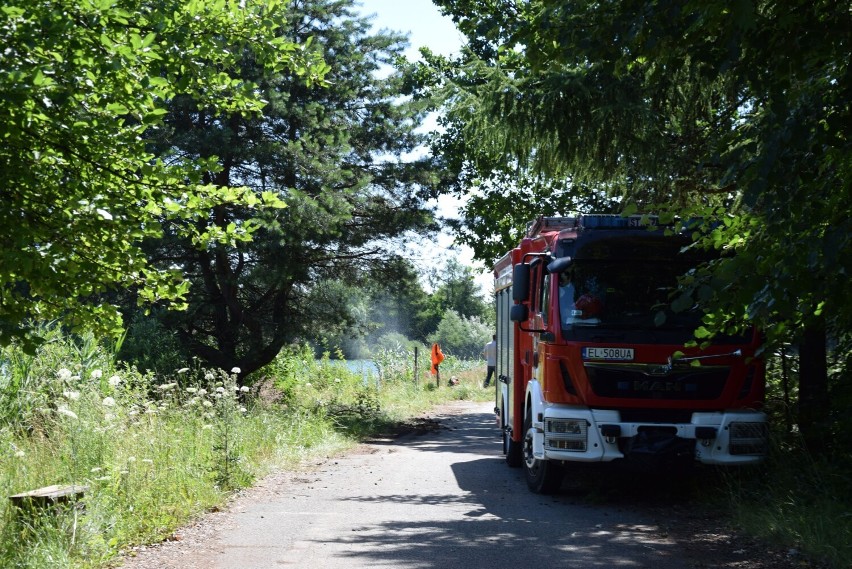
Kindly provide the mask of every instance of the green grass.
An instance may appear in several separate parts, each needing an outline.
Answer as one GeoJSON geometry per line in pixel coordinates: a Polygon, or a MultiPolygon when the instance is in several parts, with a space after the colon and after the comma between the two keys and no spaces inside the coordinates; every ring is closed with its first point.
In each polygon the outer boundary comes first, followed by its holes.
{"type": "Polygon", "coordinates": [[[827,459],[814,460],[801,450],[790,450],[776,455],[759,471],[743,478],[727,477],[733,523],[748,533],[779,546],[794,549],[829,567],[843,568],[852,567],[852,480],[850,476],[849,457],[842,457],[840,462],[827,459]]]}
{"type": "Polygon", "coordinates": [[[128,546],[165,539],[183,524],[226,501],[231,493],[278,469],[299,469],[305,462],[343,452],[370,434],[380,433],[444,400],[491,397],[480,387],[483,365],[449,359],[442,368],[442,385],[438,388],[426,374],[414,381],[407,352],[381,354],[383,376],[364,378],[325,358],[316,362],[307,350],[285,353],[267,369],[258,389],[238,390],[233,373],[190,366],[164,379],[115,366],[110,356],[90,343],[75,343],[56,334],[38,356],[30,358],[5,347],[0,360],[0,555],[0,566],[25,569],[106,567],[128,546]],[[6,497],[52,484],[73,484],[89,486],[81,505],[58,510],[19,512],[6,497]],[[450,388],[446,382],[455,375],[460,384],[450,388]]]}

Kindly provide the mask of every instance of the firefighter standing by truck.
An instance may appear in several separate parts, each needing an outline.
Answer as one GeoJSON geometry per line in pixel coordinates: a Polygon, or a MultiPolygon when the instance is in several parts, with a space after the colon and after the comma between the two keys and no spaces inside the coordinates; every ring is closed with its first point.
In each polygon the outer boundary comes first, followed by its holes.
{"type": "Polygon", "coordinates": [[[486,344],[482,353],[486,361],[487,371],[487,375],[483,385],[484,388],[489,387],[491,378],[495,372],[496,366],[497,347],[496,342],[496,335],[493,335],[491,341],[487,344],[486,344]]]}

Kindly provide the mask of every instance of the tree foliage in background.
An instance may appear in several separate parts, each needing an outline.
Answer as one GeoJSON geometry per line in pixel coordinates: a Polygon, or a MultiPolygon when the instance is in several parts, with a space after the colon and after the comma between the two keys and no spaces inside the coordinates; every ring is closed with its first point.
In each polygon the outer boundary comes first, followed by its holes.
{"type": "Polygon", "coordinates": [[[586,184],[622,198],[625,211],[657,209],[665,221],[701,217],[707,222],[697,235],[704,246],[735,253],[709,265],[685,284],[679,306],[698,301],[708,310],[705,326],[712,332],[730,331],[745,322],[756,324],[767,332],[770,346],[789,340],[799,343],[801,362],[799,422],[808,444],[817,449],[825,443],[821,421],[828,403],[825,350],[827,334],[843,349],[848,349],[852,310],[850,276],[852,173],[849,132],[852,82],[849,70],[851,15],[847,5],[833,1],[795,2],[744,1],[674,2],[663,0],[607,2],[552,0],[476,2],[469,0],[436,0],[468,36],[470,52],[456,63],[436,59],[422,77],[443,88],[450,110],[447,117],[472,148],[451,159],[476,166],[484,159],[512,164],[531,175],[586,184]]]}
{"type": "Polygon", "coordinates": [[[264,202],[257,194],[210,183],[204,174],[219,167],[209,156],[172,155],[167,162],[152,154],[147,142],[152,128],[163,120],[168,103],[182,96],[194,99],[209,109],[247,116],[257,114],[264,105],[253,85],[231,72],[244,49],[250,47],[258,69],[309,82],[317,80],[325,70],[314,54],[273,33],[280,24],[281,3],[276,0],[245,2],[154,0],[8,0],[0,11],[0,185],[0,343],[23,337],[31,350],[39,338],[31,334],[38,322],[59,317],[68,325],[92,327],[102,332],[117,333],[122,325],[117,306],[103,301],[102,293],[135,286],[141,301],[182,300],[187,288],[173,265],[151,266],[140,248],[141,240],[160,236],[164,227],[203,248],[205,243],[245,239],[249,226],[208,226],[203,222],[215,204],[229,203],[257,209],[264,202]]]}
{"type": "Polygon", "coordinates": [[[403,36],[386,33],[371,34],[369,21],[355,16],[350,0],[293,0],[274,32],[280,42],[305,44],[330,65],[326,86],[307,85],[287,74],[268,72],[252,49],[244,49],[228,68],[228,72],[256,86],[268,102],[263,117],[219,110],[195,95],[172,100],[157,149],[164,160],[186,157],[216,165],[203,173],[204,181],[215,187],[246,186],[257,196],[272,195],[286,202],[287,208],[257,214],[238,204],[223,204],[209,208],[201,226],[224,232],[258,219],[251,243],[225,239],[203,248],[179,232],[149,243],[151,259],[158,267],[178,266],[191,280],[187,312],[167,314],[164,325],[177,331],[185,346],[210,365],[227,369],[237,365],[244,375],[271,361],[285,343],[336,336],[360,323],[338,287],[319,286],[327,280],[358,287],[368,280],[391,278],[396,272],[396,260],[408,230],[424,234],[434,229],[433,217],[423,202],[435,177],[430,159],[406,161],[400,157],[422,144],[422,136],[413,131],[422,121],[427,102],[404,100],[404,75],[389,68],[383,78],[376,73],[395,62],[406,45],[403,36]]]}
{"type": "Polygon", "coordinates": [[[485,322],[478,317],[465,317],[452,309],[445,311],[436,331],[429,336],[429,343],[439,343],[443,352],[464,359],[476,360],[480,358],[485,344],[491,340],[493,333],[494,327],[485,322]]]}
{"type": "Polygon", "coordinates": [[[477,286],[473,269],[468,266],[462,264],[456,259],[450,258],[442,269],[434,269],[429,278],[431,287],[434,291],[429,298],[435,316],[440,320],[449,311],[454,311],[458,316],[470,318],[474,317],[486,321],[493,321],[494,314],[491,305],[483,300],[477,286]]]}
{"type": "Polygon", "coordinates": [[[429,293],[422,286],[418,272],[410,261],[401,258],[394,261],[393,265],[388,267],[394,271],[393,277],[386,280],[373,280],[364,284],[370,298],[370,319],[379,327],[374,331],[379,334],[396,333],[415,341],[425,343],[429,333],[433,332],[437,326],[441,316],[435,312],[429,293]]]}

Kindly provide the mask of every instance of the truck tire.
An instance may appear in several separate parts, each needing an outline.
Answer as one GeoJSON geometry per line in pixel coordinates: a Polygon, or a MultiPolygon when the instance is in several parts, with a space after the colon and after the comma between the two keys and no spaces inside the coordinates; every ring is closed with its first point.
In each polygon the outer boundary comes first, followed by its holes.
{"type": "Polygon", "coordinates": [[[501,410],[501,422],[503,426],[502,434],[503,444],[503,451],[507,465],[513,468],[520,468],[523,464],[523,449],[521,443],[513,440],[511,435],[506,429],[507,424],[505,410],[501,410]]]}
{"type": "Polygon", "coordinates": [[[523,458],[525,470],[525,476],[529,489],[533,492],[539,494],[551,494],[560,489],[564,476],[564,472],[560,465],[552,461],[534,459],[533,446],[532,415],[529,407],[526,412],[524,424],[523,458]]]}

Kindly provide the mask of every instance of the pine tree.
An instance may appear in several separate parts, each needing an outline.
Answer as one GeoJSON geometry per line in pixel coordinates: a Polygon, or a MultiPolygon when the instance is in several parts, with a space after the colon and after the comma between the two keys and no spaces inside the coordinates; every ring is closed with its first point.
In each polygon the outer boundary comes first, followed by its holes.
{"type": "Polygon", "coordinates": [[[426,233],[434,228],[433,216],[423,202],[435,175],[430,158],[404,162],[402,155],[417,148],[423,141],[414,130],[424,117],[427,101],[404,100],[404,74],[390,67],[400,56],[406,44],[404,37],[389,33],[369,33],[370,22],[355,16],[350,0],[294,0],[288,4],[287,24],[278,30],[282,41],[303,41],[324,58],[329,68],[325,85],[309,85],[280,73],[271,73],[255,64],[251,51],[244,51],[239,70],[241,77],[258,85],[268,103],[260,116],[214,112],[192,97],[174,101],[158,147],[165,157],[188,154],[215,160],[216,166],[204,174],[216,186],[245,185],[257,194],[270,193],[284,201],[285,208],[258,212],[225,204],[211,209],[207,224],[215,228],[256,226],[251,243],[221,242],[214,247],[199,248],[185,238],[152,242],[152,260],[179,267],[191,279],[188,311],[168,314],[165,321],[194,353],[210,364],[226,369],[238,366],[245,375],[272,360],[284,344],[308,338],[319,330],[327,337],[356,322],[342,302],[333,311],[317,304],[316,284],[330,279],[352,284],[366,278],[381,278],[382,271],[400,254],[406,232],[426,233]]]}

